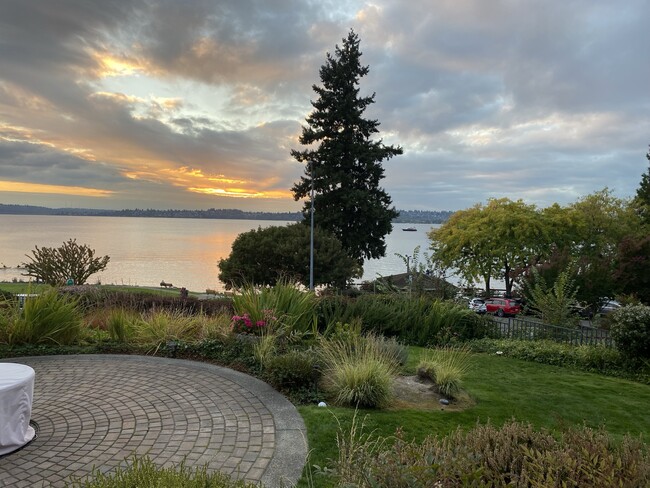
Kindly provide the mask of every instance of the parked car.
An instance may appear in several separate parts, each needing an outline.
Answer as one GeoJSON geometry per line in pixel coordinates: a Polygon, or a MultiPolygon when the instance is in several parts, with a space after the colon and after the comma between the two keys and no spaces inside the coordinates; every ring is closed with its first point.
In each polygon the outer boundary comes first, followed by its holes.
{"type": "Polygon", "coordinates": [[[495,314],[500,317],[518,315],[521,311],[521,304],[519,300],[502,298],[491,298],[485,301],[486,309],[487,313],[495,314]]]}
{"type": "Polygon", "coordinates": [[[602,298],[594,308],[594,304],[580,307],[579,306],[575,308],[576,312],[584,319],[591,319],[595,316],[600,315],[606,315],[618,309],[622,306],[618,301],[612,299],[606,298],[602,298]]]}
{"type": "Polygon", "coordinates": [[[622,306],[618,301],[610,299],[603,299],[600,304],[599,314],[605,315],[610,313],[618,309],[622,306]]]}
{"type": "Polygon", "coordinates": [[[484,300],[480,298],[473,298],[469,300],[468,305],[469,308],[479,314],[483,314],[487,312],[487,311],[484,300]]]}
{"type": "Polygon", "coordinates": [[[468,304],[469,309],[475,310],[477,308],[482,304],[486,303],[485,302],[482,298],[473,298],[469,299],[468,304]]]}

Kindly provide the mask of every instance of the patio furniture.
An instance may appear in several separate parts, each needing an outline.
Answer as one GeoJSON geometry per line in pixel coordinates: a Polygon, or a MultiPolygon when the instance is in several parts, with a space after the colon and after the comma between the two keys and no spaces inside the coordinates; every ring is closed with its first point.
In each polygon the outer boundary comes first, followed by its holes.
{"type": "Polygon", "coordinates": [[[13,363],[0,363],[0,456],[7,454],[22,447],[31,441],[35,435],[35,431],[30,425],[35,373],[31,367],[25,365],[13,363]]]}

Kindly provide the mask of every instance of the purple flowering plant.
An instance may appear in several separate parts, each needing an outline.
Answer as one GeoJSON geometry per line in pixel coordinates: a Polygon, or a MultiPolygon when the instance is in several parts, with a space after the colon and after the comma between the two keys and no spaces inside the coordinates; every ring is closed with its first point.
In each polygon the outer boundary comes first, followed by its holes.
{"type": "Polygon", "coordinates": [[[272,324],[277,320],[273,313],[273,310],[267,309],[262,311],[262,319],[255,320],[247,313],[240,315],[234,315],[231,320],[231,327],[233,332],[239,334],[251,334],[260,335],[269,329],[272,324]]]}

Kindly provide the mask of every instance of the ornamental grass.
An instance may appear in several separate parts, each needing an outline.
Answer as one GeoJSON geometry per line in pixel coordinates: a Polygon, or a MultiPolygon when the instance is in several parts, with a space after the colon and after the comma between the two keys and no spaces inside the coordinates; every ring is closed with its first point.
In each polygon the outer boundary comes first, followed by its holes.
{"type": "Polygon", "coordinates": [[[65,484],[67,488],[121,488],[134,487],[197,488],[256,488],[258,484],[235,480],[223,473],[217,472],[209,473],[205,467],[194,469],[189,467],[182,461],[178,467],[159,467],[148,457],[139,458],[134,456],[128,460],[128,466],[124,468],[120,466],[111,472],[105,474],[101,468],[94,469],[93,473],[84,479],[78,478],[65,484]]]}
{"type": "Polygon", "coordinates": [[[417,373],[420,377],[429,379],[435,383],[440,393],[446,396],[455,398],[461,390],[463,378],[471,368],[471,353],[469,349],[465,347],[460,348],[444,347],[445,348],[431,349],[427,351],[417,367],[417,373]]]}
{"type": "Polygon", "coordinates": [[[0,323],[3,329],[4,340],[9,344],[47,344],[68,345],[77,342],[83,335],[82,314],[76,298],[59,294],[56,289],[50,289],[36,296],[26,299],[21,309],[18,302],[13,303],[3,312],[4,316],[0,323]]]}
{"type": "Polygon", "coordinates": [[[321,359],[323,363],[323,388],[337,405],[364,408],[381,408],[388,405],[392,397],[392,390],[393,380],[399,369],[399,357],[391,356],[392,349],[384,348],[381,339],[375,336],[357,337],[350,340],[322,340],[320,349],[321,359]]]}

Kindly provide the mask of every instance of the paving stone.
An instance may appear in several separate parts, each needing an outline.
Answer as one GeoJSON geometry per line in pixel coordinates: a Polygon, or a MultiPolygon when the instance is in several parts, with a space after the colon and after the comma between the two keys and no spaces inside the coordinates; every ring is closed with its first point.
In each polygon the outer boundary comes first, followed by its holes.
{"type": "Polygon", "coordinates": [[[282,439],[296,439],[295,432],[305,438],[304,423],[293,406],[267,384],[241,373],[212,365],[182,360],[135,356],[89,355],[15,358],[8,361],[30,365],[36,372],[32,418],[39,425],[37,438],[26,447],[0,459],[0,487],[63,487],[70,476],[85,477],[95,467],[103,473],[123,464],[134,454],[148,454],[155,464],[167,466],[177,465],[184,460],[188,466],[206,466],[209,471],[220,470],[250,481],[262,482],[265,487],[293,486],[300,476],[307,454],[307,445],[296,446],[294,441],[282,443],[282,439]]]}

